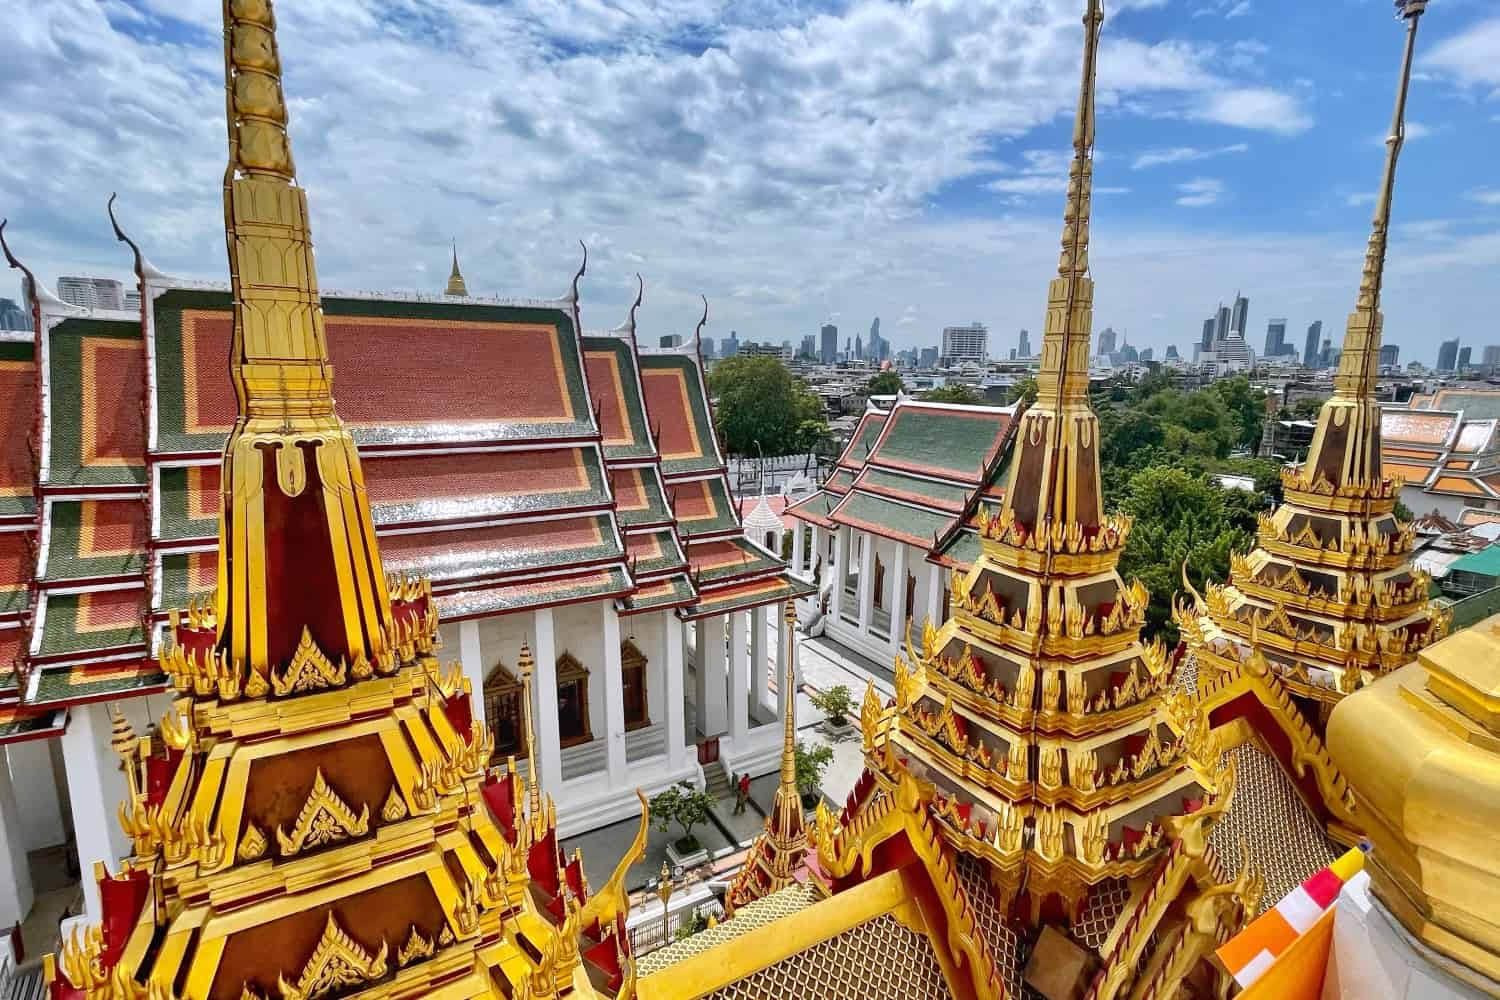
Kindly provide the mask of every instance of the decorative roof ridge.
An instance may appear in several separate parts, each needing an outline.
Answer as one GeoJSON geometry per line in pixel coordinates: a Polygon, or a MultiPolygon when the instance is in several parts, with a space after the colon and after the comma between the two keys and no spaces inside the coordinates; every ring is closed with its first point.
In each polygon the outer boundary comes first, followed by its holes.
{"type": "MultiPolygon", "coordinates": [[[[571,311],[574,299],[567,295],[558,298],[479,296],[451,296],[413,291],[389,290],[352,290],[323,288],[320,293],[320,300],[340,299],[362,301],[381,301],[434,304],[450,306],[495,306],[515,308],[532,308],[571,311]]],[[[154,296],[175,290],[231,292],[229,283],[216,280],[202,280],[168,276],[149,282],[154,296]]]]}
{"type": "Polygon", "coordinates": [[[114,208],[118,193],[112,192],[107,204],[107,210],[116,239],[130,247],[134,256],[133,266],[135,274],[143,286],[147,281],[167,280],[168,276],[153,265],[144,255],[137,243],[128,237],[119,223],[114,208]]]}
{"type": "MultiPolygon", "coordinates": [[[[30,300],[30,304],[38,316],[60,315],[67,316],[92,314],[93,310],[73,305],[62,300],[43,284],[37,281],[33,272],[16,258],[9,247],[4,234],[9,219],[0,218],[0,251],[11,268],[19,270],[23,273],[23,295],[30,300]]],[[[42,324],[38,323],[35,335],[40,336],[42,324]]]]}

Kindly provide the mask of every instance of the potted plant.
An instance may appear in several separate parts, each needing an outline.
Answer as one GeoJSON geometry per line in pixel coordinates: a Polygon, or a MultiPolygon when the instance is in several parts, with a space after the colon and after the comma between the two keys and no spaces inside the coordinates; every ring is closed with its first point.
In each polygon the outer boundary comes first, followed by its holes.
{"type": "Polygon", "coordinates": [[[825,731],[832,736],[845,736],[852,733],[853,727],[850,718],[855,708],[854,700],[848,687],[841,684],[819,691],[815,691],[810,697],[812,705],[825,715],[825,731]]]}
{"type": "Polygon", "coordinates": [[[681,830],[682,836],[668,845],[668,853],[674,865],[688,867],[708,861],[707,851],[693,834],[694,827],[706,821],[716,800],[710,792],[697,790],[687,782],[679,782],[651,798],[649,807],[652,823],[660,832],[669,832],[674,825],[681,830]]]}
{"type": "Polygon", "coordinates": [[[796,781],[804,809],[814,808],[818,801],[822,778],[833,758],[833,748],[826,744],[819,744],[811,747],[800,741],[795,746],[795,759],[796,781]]]}

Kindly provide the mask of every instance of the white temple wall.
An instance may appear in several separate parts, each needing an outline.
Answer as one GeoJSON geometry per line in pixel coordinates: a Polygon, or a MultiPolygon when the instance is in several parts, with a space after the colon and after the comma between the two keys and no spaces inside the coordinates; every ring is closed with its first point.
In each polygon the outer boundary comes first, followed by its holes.
{"type": "Polygon", "coordinates": [[[19,824],[19,841],[27,852],[64,843],[67,838],[57,780],[55,776],[52,749],[53,740],[33,740],[9,745],[6,750],[13,786],[19,824]]]}

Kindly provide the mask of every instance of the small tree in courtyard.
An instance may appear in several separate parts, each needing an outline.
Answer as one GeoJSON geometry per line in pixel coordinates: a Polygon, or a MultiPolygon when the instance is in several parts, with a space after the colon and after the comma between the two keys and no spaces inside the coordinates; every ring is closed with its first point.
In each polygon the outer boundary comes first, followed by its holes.
{"type": "Polygon", "coordinates": [[[846,726],[854,708],[854,701],[848,687],[841,684],[811,694],[810,699],[813,705],[826,716],[833,726],[840,727],[846,726]]]}
{"type": "Polygon", "coordinates": [[[692,832],[694,827],[706,821],[715,802],[713,795],[706,791],[699,791],[687,782],[681,782],[650,798],[649,809],[653,825],[662,832],[669,832],[674,824],[682,830],[683,836],[672,844],[681,854],[690,854],[701,850],[702,846],[692,832]]]}
{"type": "Polygon", "coordinates": [[[833,758],[833,748],[826,744],[819,744],[811,748],[800,740],[796,745],[795,754],[796,779],[804,808],[810,808],[816,805],[822,778],[833,758]]]}

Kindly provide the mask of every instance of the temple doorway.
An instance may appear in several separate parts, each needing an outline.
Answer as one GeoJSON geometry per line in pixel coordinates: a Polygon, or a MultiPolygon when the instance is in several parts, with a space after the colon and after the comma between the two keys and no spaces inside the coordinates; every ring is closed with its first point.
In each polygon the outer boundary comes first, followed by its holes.
{"type": "Polygon", "coordinates": [[[563,748],[589,742],[593,739],[589,715],[588,687],[589,671],[570,653],[565,651],[556,661],[559,743],[563,748]]]}

